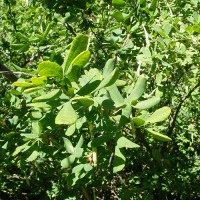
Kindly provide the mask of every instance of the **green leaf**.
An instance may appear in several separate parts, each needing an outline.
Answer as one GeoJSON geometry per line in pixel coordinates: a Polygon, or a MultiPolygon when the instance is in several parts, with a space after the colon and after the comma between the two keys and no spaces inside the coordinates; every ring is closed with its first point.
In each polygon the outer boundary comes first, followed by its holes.
{"type": "Polygon", "coordinates": [[[62,169],[68,168],[73,164],[75,160],[75,156],[74,155],[70,155],[70,156],[66,158],[61,161],[61,165],[62,169]]]}
{"type": "Polygon", "coordinates": [[[129,117],[130,118],[132,108],[131,105],[127,105],[126,107],[122,109],[122,113],[119,121],[118,128],[120,128],[129,122],[130,121],[129,117]]]}
{"type": "Polygon", "coordinates": [[[118,78],[119,74],[119,70],[120,69],[116,68],[107,76],[106,76],[100,84],[95,90],[96,91],[102,89],[103,87],[107,87],[110,86],[115,83],[118,78]]]}
{"type": "Polygon", "coordinates": [[[40,108],[51,108],[51,106],[45,102],[38,102],[36,103],[30,103],[26,104],[27,107],[31,107],[40,108]]]}
{"type": "Polygon", "coordinates": [[[46,38],[48,34],[51,29],[52,24],[50,23],[49,23],[46,28],[43,34],[42,35],[43,39],[47,39],[46,38]]]}
{"type": "Polygon", "coordinates": [[[68,127],[67,132],[66,130],[65,135],[69,136],[73,135],[76,129],[76,125],[74,124],[72,124],[72,125],[68,127]]]}
{"type": "Polygon", "coordinates": [[[125,167],[125,163],[126,159],[122,153],[121,153],[120,149],[116,146],[115,148],[115,152],[114,161],[113,173],[116,173],[120,171],[125,167]]]}
{"type": "Polygon", "coordinates": [[[26,148],[27,149],[31,147],[32,146],[27,145],[29,144],[29,141],[27,142],[26,143],[22,145],[17,147],[13,153],[12,156],[16,156],[17,155],[26,148]]]}
{"type": "Polygon", "coordinates": [[[92,98],[85,96],[77,96],[79,97],[75,97],[71,99],[74,100],[78,101],[83,105],[88,107],[94,104],[94,100],[92,98]]]}
{"type": "Polygon", "coordinates": [[[26,159],[27,162],[31,162],[35,160],[36,160],[40,153],[37,151],[33,151],[31,155],[26,159]]]}
{"type": "Polygon", "coordinates": [[[86,50],[88,51],[84,51],[79,54],[72,62],[66,73],[68,78],[72,81],[77,79],[77,75],[78,71],[80,68],[85,66],[88,62],[90,58],[90,51],[86,50]]]}
{"type": "Polygon", "coordinates": [[[19,32],[17,32],[16,35],[20,40],[21,41],[29,42],[29,38],[23,34],[19,32]]]}
{"type": "Polygon", "coordinates": [[[17,50],[22,52],[26,52],[29,48],[30,47],[29,44],[12,44],[10,45],[12,49],[17,50]]]}
{"type": "Polygon", "coordinates": [[[142,101],[138,103],[134,106],[133,107],[138,109],[142,109],[140,110],[144,109],[148,109],[154,106],[160,102],[160,97],[152,97],[152,98],[142,101]]]}
{"type": "Polygon", "coordinates": [[[119,7],[123,7],[125,5],[125,1],[121,0],[112,0],[112,5],[118,8],[119,7]]]}
{"type": "Polygon", "coordinates": [[[73,154],[74,152],[74,148],[72,144],[69,139],[68,139],[64,137],[63,136],[64,144],[64,145],[66,149],[67,153],[73,154]]]}
{"type": "Polygon", "coordinates": [[[134,143],[128,139],[122,136],[122,137],[119,138],[117,142],[117,147],[120,148],[125,148],[123,147],[130,148],[136,148],[140,147],[140,146],[134,143]]]}
{"type": "Polygon", "coordinates": [[[43,87],[34,87],[26,89],[22,92],[25,94],[31,93],[39,90],[43,89],[43,87]]]}
{"type": "Polygon", "coordinates": [[[103,77],[109,76],[107,75],[109,74],[113,71],[115,62],[115,60],[116,59],[112,58],[108,60],[105,65],[103,69],[103,77]]]}
{"type": "Polygon", "coordinates": [[[83,152],[83,148],[76,147],[74,152],[74,156],[77,158],[83,157],[82,156],[83,152]]]}
{"type": "Polygon", "coordinates": [[[114,85],[110,86],[106,88],[108,91],[112,100],[114,101],[116,107],[122,107],[120,106],[124,105],[124,100],[117,87],[115,86],[117,85],[114,85]]]}
{"type": "Polygon", "coordinates": [[[41,102],[50,101],[55,99],[59,97],[62,93],[63,92],[59,89],[54,89],[56,90],[51,91],[48,93],[40,96],[33,99],[32,102],[41,102]]]}
{"type": "Polygon", "coordinates": [[[68,125],[73,124],[77,121],[77,115],[75,111],[70,102],[65,103],[64,105],[58,113],[55,119],[55,123],[58,124],[64,124],[68,125]]]}
{"type": "Polygon", "coordinates": [[[150,135],[151,135],[156,139],[162,141],[170,141],[173,140],[169,137],[165,135],[159,133],[151,129],[146,129],[150,135]]]}
{"type": "Polygon", "coordinates": [[[40,76],[53,77],[63,77],[63,70],[61,66],[54,62],[46,61],[44,61],[40,63],[38,67],[38,73],[40,76]]]}
{"type": "Polygon", "coordinates": [[[134,101],[140,98],[144,92],[146,87],[146,78],[142,75],[140,75],[130,95],[128,96],[126,101],[130,104],[133,102],[131,101],[134,101]]]}
{"type": "Polygon", "coordinates": [[[83,144],[84,140],[83,136],[81,134],[81,137],[80,137],[78,142],[76,146],[76,148],[81,148],[83,144]]]}
{"type": "Polygon", "coordinates": [[[27,87],[31,87],[36,86],[32,83],[28,82],[22,82],[18,81],[20,82],[14,82],[13,85],[18,87],[22,87],[26,88],[27,87]]]}
{"type": "Polygon", "coordinates": [[[150,11],[155,11],[157,6],[158,0],[152,0],[152,1],[149,8],[150,11]]]}
{"type": "Polygon", "coordinates": [[[89,40],[88,36],[80,34],[81,35],[76,36],[73,41],[70,48],[68,55],[65,59],[65,62],[63,64],[64,73],[66,73],[68,69],[72,63],[72,62],[78,55],[84,51],[86,51],[88,47],[89,40]]]}
{"type": "Polygon", "coordinates": [[[169,116],[171,112],[171,109],[170,108],[165,106],[166,107],[163,107],[155,111],[146,121],[146,123],[153,123],[160,122],[166,120],[169,116]]]}
{"type": "Polygon", "coordinates": [[[132,120],[133,122],[136,126],[140,126],[144,124],[146,122],[144,120],[138,117],[133,117],[132,120]]]}
{"type": "Polygon", "coordinates": [[[43,77],[32,77],[31,80],[33,84],[37,86],[40,85],[44,85],[47,79],[46,76],[41,76],[43,77]]]}
{"type": "Polygon", "coordinates": [[[92,170],[94,168],[90,165],[92,164],[87,163],[85,164],[84,165],[84,170],[87,172],[92,170]]]}

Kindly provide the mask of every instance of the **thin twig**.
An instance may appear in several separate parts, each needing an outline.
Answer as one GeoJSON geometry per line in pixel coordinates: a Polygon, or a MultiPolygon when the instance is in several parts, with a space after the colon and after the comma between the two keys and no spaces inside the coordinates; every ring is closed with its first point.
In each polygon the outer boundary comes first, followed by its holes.
{"type": "Polygon", "coordinates": [[[23,75],[30,76],[34,77],[35,75],[23,72],[17,72],[5,71],[1,71],[0,74],[12,74],[23,75]]]}

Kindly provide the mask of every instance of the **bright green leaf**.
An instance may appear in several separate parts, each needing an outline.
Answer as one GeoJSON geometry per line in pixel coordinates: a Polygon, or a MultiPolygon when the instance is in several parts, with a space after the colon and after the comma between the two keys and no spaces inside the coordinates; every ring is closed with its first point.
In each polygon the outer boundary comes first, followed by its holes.
{"type": "Polygon", "coordinates": [[[119,69],[117,68],[115,68],[109,75],[105,77],[98,87],[97,87],[95,91],[102,89],[103,87],[107,87],[110,86],[115,83],[118,78],[119,74],[119,69]]]}
{"type": "Polygon", "coordinates": [[[67,77],[72,81],[72,80],[76,80],[77,78],[77,74],[79,69],[85,66],[88,62],[90,58],[90,51],[86,50],[88,51],[84,51],[79,54],[72,62],[66,73],[67,73],[67,77]]]}
{"type": "Polygon", "coordinates": [[[146,123],[153,123],[160,122],[166,120],[169,116],[171,112],[171,109],[170,108],[165,106],[166,107],[163,107],[155,111],[146,121],[146,123]]]}
{"type": "Polygon", "coordinates": [[[40,153],[37,151],[33,151],[31,155],[26,159],[27,162],[31,162],[35,160],[36,160],[40,153]]]}
{"type": "Polygon", "coordinates": [[[131,102],[136,100],[140,98],[144,92],[146,87],[146,78],[142,75],[140,75],[131,93],[127,98],[127,102],[131,104],[131,102]]]}
{"type": "Polygon", "coordinates": [[[13,85],[19,87],[25,87],[26,88],[27,87],[31,87],[36,86],[32,83],[28,82],[14,82],[13,85]]]}
{"type": "Polygon", "coordinates": [[[165,135],[159,133],[151,129],[146,129],[150,135],[151,135],[156,139],[162,141],[170,141],[173,140],[169,137],[165,135]]]}
{"type": "Polygon", "coordinates": [[[122,136],[122,137],[119,138],[117,142],[117,147],[120,148],[125,148],[123,147],[130,148],[136,148],[140,147],[140,146],[134,143],[128,139],[122,136]]]}
{"type": "Polygon", "coordinates": [[[70,102],[65,103],[64,105],[58,113],[55,119],[55,123],[58,124],[64,124],[69,125],[75,123],[77,120],[77,115],[75,111],[70,102]]]}
{"type": "Polygon", "coordinates": [[[108,60],[105,65],[103,69],[103,77],[109,76],[107,75],[109,74],[113,71],[115,62],[115,60],[116,59],[112,58],[108,60]]]}
{"type": "Polygon", "coordinates": [[[61,66],[54,62],[46,61],[41,62],[38,66],[38,73],[40,76],[53,77],[62,77],[63,75],[63,70],[61,66]]]}
{"type": "Polygon", "coordinates": [[[64,61],[63,66],[64,72],[67,72],[68,69],[72,63],[72,62],[78,55],[84,51],[86,51],[88,47],[89,40],[88,36],[80,34],[81,35],[76,36],[73,41],[70,48],[68,55],[65,59],[65,63],[64,61]]]}
{"type": "Polygon", "coordinates": [[[59,97],[62,93],[63,92],[59,89],[54,89],[56,90],[51,91],[48,93],[40,96],[33,99],[32,102],[44,102],[53,100],[59,97]]]}
{"type": "Polygon", "coordinates": [[[121,0],[112,0],[112,5],[113,5],[118,8],[119,7],[121,7],[125,5],[125,1],[121,0]]]}
{"type": "Polygon", "coordinates": [[[76,129],[76,125],[74,124],[72,124],[72,125],[68,127],[66,133],[65,131],[65,135],[69,136],[73,135],[76,129]]]}
{"type": "Polygon", "coordinates": [[[85,96],[78,96],[76,97],[75,97],[71,100],[74,100],[79,101],[82,105],[90,107],[88,106],[90,106],[94,104],[94,100],[92,98],[85,96]]]}
{"type": "Polygon", "coordinates": [[[61,165],[62,169],[68,168],[73,164],[75,160],[75,156],[74,155],[70,155],[70,156],[66,158],[61,161],[61,165]]]}
{"type": "Polygon", "coordinates": [[[141,109],[141,110],[144,109],[148,109],[154,106],[160,102],[160,97],[152,97],[152,98],[142,101],[138,103],[134,106],[134,108],[141,109]]]}
{"type": "Polygon", "coordinates": [[[74,152],[74,148],[72,144],[69,139],[65,138],[66,137],[63,137],[64,145],[66,149],[67,153],[73,154],[74,152]]]}
{"type": "Polygon", "coordinates": [[[106,88],[108,91],[112,100],[114,101],[116,107],[122,107],[120,106],[124,105],[124,100],[117,87],[115,86],[117,85],[112,85],[106,88]]]}
{"type": "Polygon", "coordinates": [[[114,161],[113,173],[116,173],[120,171],[125,167],[125,163],[126,159],[122,153],[121,153],[120,149],[116,146],[115,148],[115,152],[114,161]]]}
{"type": "Polygon", "coordinates": [[[133,122],[136,126],[140,126],[144,124],[146,122],[144,120],[138,117],[133,117],[132,120],[133,122]]]}

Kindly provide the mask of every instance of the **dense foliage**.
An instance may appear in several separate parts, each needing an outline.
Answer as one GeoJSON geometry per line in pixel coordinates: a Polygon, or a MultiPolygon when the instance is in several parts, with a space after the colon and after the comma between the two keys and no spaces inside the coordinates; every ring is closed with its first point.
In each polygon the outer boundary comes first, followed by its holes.
{"type": "Polygon", "coordinates": [[[200,106],[200,75],[199,71],[200,61],[199,53],[200,49],[200,0],[189,1],[145,0],[106,0],[96,1],[76,0],[46,0],[42,1],[28,0],[2,0],[0,6],[1,25],[0,38],[0,63],[6,65],[19,79],[14,82],[9,76],[10,72],[1,70],[0,85],[0,198],[5,199],[148,199],[200,199],[200,124],[199,120],[200,106]]]}

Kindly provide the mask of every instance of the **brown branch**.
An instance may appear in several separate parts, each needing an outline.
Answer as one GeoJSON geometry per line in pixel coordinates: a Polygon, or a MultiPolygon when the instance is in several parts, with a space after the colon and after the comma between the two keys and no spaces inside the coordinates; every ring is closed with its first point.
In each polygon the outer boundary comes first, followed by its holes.
{"type": "Polygon", "coordinates": [[[17,81],[18,77],[16,76],[14,75],[16,74],[12,74],[14,73],[3,64],[0,62],[0,71],[5,72],[7,73],[2,73],[4,76],[12,82],[13,82],[17,81]]]}
{"type": "Polygon", "coordinates": [[[172,117],[170,121],[170,123],[168,129],[167,135],[170,136],[172,135],[175,125],[176,121],[177,118],[180,110],[183,104],[186,100],[187,99],[188,99],[195,90],[200,86],[200,82],[198,82],[188,93],[182,100],[182,97],[179,101],[179,103],[176,109],[176,111],[172,117]]]}

